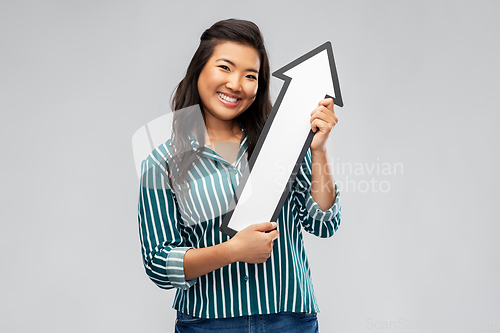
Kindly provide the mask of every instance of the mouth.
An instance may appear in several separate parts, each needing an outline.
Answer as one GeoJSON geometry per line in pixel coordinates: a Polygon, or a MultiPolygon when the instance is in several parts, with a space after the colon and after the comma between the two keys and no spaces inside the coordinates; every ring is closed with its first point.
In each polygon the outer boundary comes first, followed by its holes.
{"type": "Polygon", "coordinates": [[[228,106],[235,106],[239,104],[240,98],[230,96],[220,92],[217,92],[219,99],[222,103],[228,106]]]}

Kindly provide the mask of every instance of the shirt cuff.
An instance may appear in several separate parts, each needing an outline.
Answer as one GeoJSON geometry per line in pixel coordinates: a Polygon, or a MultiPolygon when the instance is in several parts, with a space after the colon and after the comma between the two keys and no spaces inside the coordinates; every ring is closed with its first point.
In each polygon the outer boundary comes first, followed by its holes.
{"type": "Polygon", "coordinates": [[[188,281],[185,280],[185,276],[183,264],[184,256],[187,250],[192,249],[189,247],[176,247],[169,251],[166,262],[166,271],[167,277],[173,287],[182,289],[186,290],[196,283],[196,278],[188,281]]]}
{"type": "Polygon", "coordinates": [[[328,220],[332,220],[335,216],[340,215],[340,192],[336,184],[335,185],[336,197],[333,205],[327,210],[323,211],[313,198],[310,192],[310,187],[307,193],[306,200],[306,208],[309,215],[312,219],[323,221],[328,220]]]}

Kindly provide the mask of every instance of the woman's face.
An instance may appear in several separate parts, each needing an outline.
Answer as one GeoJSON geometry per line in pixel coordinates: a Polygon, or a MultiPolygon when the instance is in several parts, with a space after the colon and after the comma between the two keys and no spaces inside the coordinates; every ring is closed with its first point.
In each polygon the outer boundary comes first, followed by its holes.
{"type": "Polygon", "coordinates": [[[232,42],[224,42],[215,46],[212,55],[203,68],[199,76],[198,83],[198,89],[200,97],[204,107],[205,117],[212,117],[216,119],[225,121],[232,120],[245,111],[254,101],[256,97],[258,86],[258,79],[260,64],[258,52],[252,47],[232,42]]]}

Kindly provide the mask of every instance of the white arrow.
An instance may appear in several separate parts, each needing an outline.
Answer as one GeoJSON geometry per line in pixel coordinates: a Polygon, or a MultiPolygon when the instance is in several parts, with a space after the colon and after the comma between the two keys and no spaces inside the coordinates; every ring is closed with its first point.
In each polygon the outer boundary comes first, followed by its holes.
{"type": "Polygon", "coordinates": [[[234,236],[237,232],[252,224],[261,222],[276,221],[300,166],[314,135],[310,127],[310,114],[324,96],[333,98],[336,105],[343,106],[333,55],[331,42],[327,42],[275,72],[273,76],[283,79],[285,82],[258,141],[249,163],[250,172],[243,176],[221,227],[222,231],[230,236],[234,236]]]}

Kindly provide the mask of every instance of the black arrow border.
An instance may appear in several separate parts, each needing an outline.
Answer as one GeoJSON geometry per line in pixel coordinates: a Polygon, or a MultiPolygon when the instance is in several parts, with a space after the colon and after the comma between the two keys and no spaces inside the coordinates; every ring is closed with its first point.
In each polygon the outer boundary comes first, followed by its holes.
{"type": "MultiPolygon", "coordinates": [[[[331,42],[328,41],[274,72],[272,75],[285,81],[260,136],[250,159],[248,171],[242,175],[239,185],[236,190],[230,207],[235,207],[251,172],[276,115],[281,105],[282,101],[291,82],[292,78],[284,74],[287,71],[319,53],[325,50],[327,51],[328,58],[330,65],[331,75],[334,87],[335,97],[327,95],[324,98],[332,98],[336,106],[343,107],[343,103],[331,42]]],[[[294,182],[300,166],[306,154],[315,133],[311,130],[309,133],[283,192],[275,211],[269,221],[277,221],[279,215],[294,182]]],[[[221,231],[231,237],[232,237],[238,232],[228,226],[235,208],[227,212],[220,228],[221,231]]]]}

